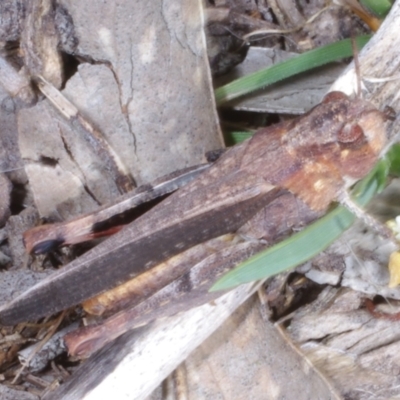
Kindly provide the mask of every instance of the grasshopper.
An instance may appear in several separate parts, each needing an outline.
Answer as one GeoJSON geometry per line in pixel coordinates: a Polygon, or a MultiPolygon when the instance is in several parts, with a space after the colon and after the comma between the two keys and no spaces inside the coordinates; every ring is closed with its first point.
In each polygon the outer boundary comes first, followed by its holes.
{"type": "Polygon", "coordinates": [[[388,140],[385,127],[386,115],[362,99],[351,99],[339,91],[327,94],[323,102],[301,117],[260,130],[249,140],[228,150],[209,168],[196,178],[127,226],[119,232],[58,271],[0,309],[0,320],[2,324],[8,325],[27,320],[33,320],[68,308],[137,276],[170,258],[198,244],[231,232],[235,232],[274,201],[289,193],[304,204],[309,213],[324,214],[331,202],[344,198],[347,189],[366,174],[378,159],[388,140]]]}
{"type": "MultiPolygon", "coordinates": [[[[115,332],[110,335],[104,334],[105,328],[88,328],[82,333],[70,334],[70,353],[86,356],[127,329],[146,323],[159,315],[167,315],[211,300],[219,295],[207,293],[217,277],[257,251],[324,214],[334,200],[349,206],[347,189],[369,172],[388,142],[385,126],[388,116],[363,99],[352,99],[340,92],[330,92],[322,102],[303,116],[258,131],[252,138],[228,150],[210,167],[204,166],[182,174],[183,178],[168,177],[166,186],[161,182],[123,197],[119,203],[77,220],[49,227],[40,227],[24,236],[29,251],[39,253],[58,245],[69,244],[99,236],[117,229],[106,227],[118,218],[121,210],[180,188],[147,212],[126,226],[119,232],[39,283],[0,309],[0,323],[7,325],[39,318],[78,304],[136,277],[143,283],[141,296],[111,302],[113,311],[128,307],[128,314],[117,315],[108,322],[115,332]],[[164,309],[174,296],[182,300],[166,310],[151,314],[149,310],[164,309]],[[154,290],[160,277],[170,274],[169,278],[163,280],[164,288],[158,294],[154,290]],[[193,271],[183,266],[179,257],[192,259],[193,271]],[[212,255],[205,253],[201,245],[208,242],[215,247],[212,255]],[[239,239],[228,238],[230,233],[239,233],[239,239]],[[137,322],[126,322],[140,316],[137,322]]],[[[89,309],[99,308],[98,301],[95,306],[85,305],[89,309]]]]}

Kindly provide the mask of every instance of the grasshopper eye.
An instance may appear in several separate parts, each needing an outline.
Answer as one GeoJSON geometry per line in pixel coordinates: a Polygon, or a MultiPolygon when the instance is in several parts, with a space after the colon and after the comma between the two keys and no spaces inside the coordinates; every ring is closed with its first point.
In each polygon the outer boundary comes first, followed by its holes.
{"type": "Polygon", "coordinates": [[[359,145],[363,143],[365,139],[364,133],[362,128],[358,125],[350,124],[346,124],[340,131],[338,134],[337,139],[339,143],[345,145],[346,147],[350,146],[352,147],[355,145],[359,145]]]}

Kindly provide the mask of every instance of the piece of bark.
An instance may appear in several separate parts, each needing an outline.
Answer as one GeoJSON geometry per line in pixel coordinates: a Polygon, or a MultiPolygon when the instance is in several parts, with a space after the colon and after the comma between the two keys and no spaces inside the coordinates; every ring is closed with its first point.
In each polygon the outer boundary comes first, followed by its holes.
{"type": "MultiPolygon", "coordinates": [[[[178,3],[172,2],[151,5],[136,4],[123,0],[112,3],[92,3],[79,5],[72,1],[64,0],[59,3],[71,14],[79,44],[75,54],[108,64],[118,84],[119,93],[118,102],[129,126],[129,131],[133,138],[132,156],[136,158],[133,173],[136,183],[143,184],[174,170],[201,162],[206,151],[222,147],[222,138],[217,135],[213,136],[208,133],[218,131],[213,98],[208,89],[210,80],[204,36],[202,31],[197,2],[192,3],[183,9],[178,3]],[[124,22],[135,16],[140,23],[124,22]],[[113,14],[116,18],[104,18],[113,14]],[[177,110],[185,110],[184,114],[177,110]]],[[[121,149],[123,155],[127,149],[121,149]]]]}
{"type": "Polygon", "coordinates": [[[32,207],[28,207],[19,214],[14,216],[11,216],[8,220],[6,226],[9,247],[13,262],[13,270],[26,264],[28,259],[28,255],[26,253],[22,235],[24,231],[34,226],[38,223],[38,215],[36,210],[32,207]]]}
{"type": "Polygon", "coordinates": [[[63,341],[64,335],[70,332],[78,327],[78,323],[73,323],[62,329],[52,336],[39,351],[36,350],[38,345],[37,343],[25,348],[17,353],[21,364],[24,365],[32,373],[36,373],[43,370],[55,357],[65,352],[65,347],[63,341]]]}
{"type": "Polygon", "coordinates": [[[328,377],[333,380],[342,397],[356,399],[368,399],[379,394],[383,398],[391,398],[398,395],[398,387],[400,380],[398,373],[400,366],[398,333],[400,322],[396,322],[385,319],[375,319],[366,309],[360,308],[363,304],[363,294],[349,289],[326,288],[315,303],[297,311],[290,324],[288,331],[294,341],[300,344],[301,351],[328,377]]]}
{"type": "MultiPolygon", "coordinates": [[[[43,93],[56,109],[66,118],[75,134],[83,140],[89,146],[91,150],[102,162],[105,171],[113,180],[117,186],[121,194],[133,189],[133,183],[127,168],[119,155],[114,151],[112,143],[113,137],[99,131],[84,115],[85,113],[81,111],[48,81],[40,75],[34,78],[39,90],[43,93]]],[[[87,99],[87,96],[101,99],[105,93],[109,95],[108,91],[102,93],[102,86],[96,86],[97,80],[90,82],[90,78],[83,92],[74,91],[71,97],[82,98],[87,99]],[[90,87],[94,92],[88,93],[87,87],[90,87]]],[[[66,142],[67,151],[72,147],[70,142],[66,142]]],[[[78,68],[79,72],[84,72],[84,69],[78,68]]],[[[78,82],[78,87],[83,83],[78,82]]],[[[90,72],[87,77],[91,77],[90,72]]]]}
{"type": "Polygon", "coordinates": [[[11,214],[10,205],[10,196],[12,187],[11,183],[7,177],[5,175],[0,173],[0,227],[3,226],[7,219],[10,215],[11,214]]]}
{"type": "MultiPolygon", "coordinates": [[[[16,113],[19,107],[18,100],[15,100],[7,91],[3,86],[4,82],[0,82],[0,123],[1,127],[0,136],[0,173],[6,173],[7,175],[13,182],[24,185],[27,183],[27,178],[24,169],[23,161],[21,159],[18,144],[18,138],[16,134],[17,130],[17,122],[16,113]]],[[[2,71],[0,66],[1,78],[8,79],[7,74],[2,71]]],[[[16,71],[12,72],[18,75],[16,71]]],[[[1,63],[1,56],[0,58],[0,65],[1,63]]]]}
{"type": "Polygon", "coordinates": [[[3,0],[0,5],[0,14],[3,16],[0,20],[0,40],[5,42],[10,41],[15,41],[19,39],[21,32],[24,20],[25,5],[25,1],[21,0],[3,0]]]}
{"type": "Polygon", "coordinates": [[[53,273],[51,269],[44,270],[43,272],[38,272],[32,271],[28,269],[18,269],[14,270],[8,270],[0,272],[0,302],[7,302],[11,299],[18,294],[22,293],[32,286],[39,282],[41,280],[53,273]]]}
{"type": "Polygon", "coordinates": [[[23,400],[39,400],[39,396],[33,394],[28,392],[13,389],[9,387],[4,385],[0,385],[0,396],[2,400],[16,400],[14,399],[23,400]]]}
{"type": "MultiPolygon", "coordinates": [[[[62,3],[66,13],[71,16],[79,44],[76,53],[84,59],[98,60],[101,65],[82,64],[73,78],[68,81],[63,94],[76,105],[84,117],[100,130],[138,184],[146,183],[168,172],[201,162],[207,151],[222,147],[222,142],[216,121],[215,111],[210,93],[206,54],[200,23],[195,21],[189,7],[184,13],[191,15],[187,27],[173,17],[174,5],[164,7],[162,13],[155,12],[148,22],[139,16],[142,11],[147,16],[148,8],[122,1],[117,4],[87,5],[66,2],[62,3]],[[147,33],[132,31],[124,21],[132,13],[148,29],[147,33]],[[103,16],[122,14],[118,18],[109,20],[103,16]],[[138,43],[137,35],[143,35],[143,46],[138,43]],[[188,41],[183,48],[181,40],[186,34],[188,41]],[[110,48],[110,41],[116,42],[116,48],[110,48]],[[168,33],[155,34],[162,28],[168,33]],[[112,38],[119,34],[124,40],[112,38]],[[192,35],[191,28],[198,32],[192,35]]],[[[114,197],[116,189],[101,167],[102,160],[94,156],[92,151],[74,135],[78,134],[44,101],[33,108],[21,112],[19,118],[21,152],[26,161],[30,181],[41,216],[59,219],[93,209],[114,197]],[[52,182],[53,193],[45,195],[49,182],[52,182]],[[53,165],[44,165],[43,160],[50,160],[53,165]],[[32,143],[32,134],[36,137],[32,143]]]]}
{"type": "MultiPolygon", "coordinates": [[[[0,83],[6,92],[15,99],[25,104],[32,104],[36,97],[31,86],[29,77],[27,71],[17,71],[13,65],[2,56],[0,56],[0,70],[1,74],[0,79],[0,83]]],[[[11,103],[14,101],[10,99],[11,103]]]]}
{"type": "MultiPolygon", "coordinates": [[[[25,167],[39,212],[42,217],[58,219],[67,219],[74,215],[90,211],[104,203],[109,202],[120,193],[113,176],[107,172],[99,157],[95,153],[90,145],[48,101],[44,101],[29,109],[21,110],[18,117],[19,135],[19,144],[21,155],[25,162],[25,167]],[[50,185],[52,190],[46,190],[50,185]]],[[[115,96],[116,86],[111,84],[114,80],[109,69],[103,66],[85,66],[81,68],[83,73],[92,73],[103,83],[109,83],[105,87],[115,96]]],[[[121,129],[114,131],[123,138],[124,119],[118,114],[111,118],[112,109],[109,113],[100,111],[106,99],[98,95],[96,97],[99,103],[94,102],[94,111],[100,116],[106,115],[110,123],[106,132],[111,133],[112,122],[121,129]]],[[[82,93],[86,84],[78,72],[64,92],[71,90],[78,94],[82,93]]],[[[87,101],[93,96],[97,89],[88,82],[87,101]]],[[[129,148],[129,144],[121,142],[120,147],[129,148]]]]}
{"type": "Polygon", "coordinates": [[[217,398],[221,397],[234,400],[247,398],[256,399],[278,399],[291,398],[302,399],[319,398],[324,399],[333,398],[337,395],[332,387],[306,359],[294,351],[292,346],[285,340],[273,324],[265,318],[265,314],[258,299],[253,297],[232,314],[219,329],[193,352],[185,362],[188,393],[189,399],[217,398]],[[290,370],[290,379],[287,378],[290,370]]]}
{"type": "MultiPolygon", "coordinates": [[[[397,113],[399,109],[400,99],[398,95],[398,84],[396,79],[392,79],[397,76],[397,67],[400,62],[400,52],[393,50],[398,48],[400,40],[394,27],[400,18],[400,6],[397,1],[393,6],[389,14],[384,21],[378,31],[365,46],[359,55],[361,82],[366,88],[363,94],[370,101],[379,108],[382,109],[387,105],[391,106],[397,113]]],[[[338,90],[344,93],[357,93],[357,78],[353,63],[351,64],[331,87],[331,90],[338,90]]],[[[391,128],[394,132],[398,132],[400,122],[398,117],[391,128]]]]}
{"type": "Polygon", "coordinates": [[[7,238],[7,233],[5,229],[6,228],[0,228],[0,244],[2,244],[7,238]]]}
{"type": "Polygon", "coordinates": [[[59,89],[63,80],[63,72],[62,59],[58,47],[59,39],[55,21],[55,11],[54,2],[50,0],[29,0],[26,4],[24,26],[21,34],[20,45],[24,57],[24,66],[29,72],[31,76],[41,75],[59,89]]]}
{"type": "Polygon", "coordinates": [[[2,268],[6,266],[6,265],[10,263],[11,259],[10,257],[9,257],[1,251],[0,252],[0,267],[2,267],[2,268]]]}
{"type": "Polygon", "coordinates": [[[270,0],[269,5],[278,21],[281,29],[289,29],[288,33],[284,35],[285,48],[292,51],[302,52],[331,43],[338,41],[352,33],[356,36],[365,33],[366,29],[359,21],[357,17],[347,8],[342,6],[337,3],[330,4],[329,7],[325,7],[326,4],[320,1],[314,1],[302,4],[301,5],[292,0],[270,0]],[[319,11],[324,7],[323,13],[319,11]]]}

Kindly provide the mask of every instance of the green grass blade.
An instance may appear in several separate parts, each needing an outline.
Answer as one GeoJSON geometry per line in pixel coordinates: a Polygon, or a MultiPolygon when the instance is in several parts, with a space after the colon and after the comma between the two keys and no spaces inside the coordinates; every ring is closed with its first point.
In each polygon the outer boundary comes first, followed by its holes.
{"type": "Polygon", "coordinates": [[[400,177],[400,144],[396,142],[391,148],[386,157],[388,161],[388,165],[390,166],[390,170],[389,173],[394,176],[399,177],[400,177]]]}
{"type": "Polygon", "coordinates": [[[234,145],[242,142],[248,139],[253,136],[254,132],[238,131],[230,131],[224,133],[225,141],[228,146],[234,145]]]}
{"type": "Polygon", "coordinates": [[[389,12],[392,6],[392,2],[388,0],[360,0],[360,2],[363,6],[369,10],[379,18],[384,18],[389,12]]]}
{"type": "MultiPolygon", "coordinates": [[[[266,69],[258,71],[254,73],[234,81],[215,90],[216,101],[218,106],[241,96],[260,89],[289,77],[322,65],[347,57],[351,57],[353,52],[350,38],[344,40],[315,49],[307,52],[266,69]]],[[[371,36],[369,35],[364,35],[356,38],[357,47],[360,49],[367,43],[371,36]]]]}

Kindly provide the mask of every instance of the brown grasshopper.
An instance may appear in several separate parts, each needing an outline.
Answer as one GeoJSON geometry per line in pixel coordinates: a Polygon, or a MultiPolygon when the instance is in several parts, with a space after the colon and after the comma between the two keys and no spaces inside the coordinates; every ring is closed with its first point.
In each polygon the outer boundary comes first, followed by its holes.
{"type": "MultiPolygon", "coordinates": [[[[84,300],[142,274],[159,264],[203,242],[238,230],[250,221],[259,225],[263,217],[274,219],[274,213],[270,211],[282,204],[299,217],[293,225],[309,222],[326,211],[331,202],[346,198],[346,190],[371,169],[387,142],[385,126],[386,116],[370,104],[360,99],[352,100],[340,92],[332,92],[326,96],[323,102],[301,117],[259,131],[249,140],[227,151],[217,162],[195,179],[116,234],[0,309],[0,322],[7,325],[44,316],[77,304],[84,300]]],[[[244,244],[244,251],[230,265],[257,249],[257,244],[250,251],[244,244]]],[[[212,283],[212,276],[208,275],[202,292],[206,292],[212,283]]],[[[262,235],[256,235],[256,239],[263,239],[266,229],[261,229],[262,235]]]]}

